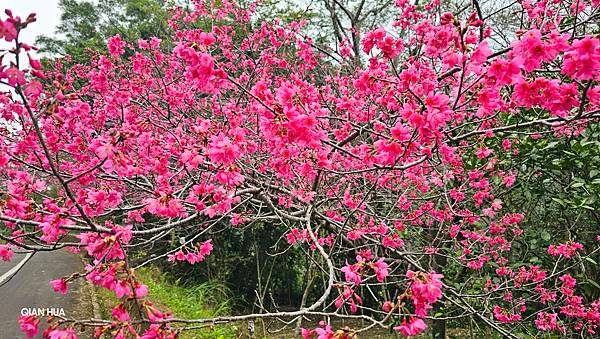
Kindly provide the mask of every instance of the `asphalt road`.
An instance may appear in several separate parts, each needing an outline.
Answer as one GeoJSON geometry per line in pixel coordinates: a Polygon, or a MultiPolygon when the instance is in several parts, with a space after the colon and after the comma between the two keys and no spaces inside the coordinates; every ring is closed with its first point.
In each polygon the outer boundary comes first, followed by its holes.
{"type": "MultiPolygon", "coordinates": [[[[77,256],[65,250],[35,253],[30,259],[12,278],[0,287],[0,339],[26,338],[19,328],[18,319],[23,308],[44,308],[63,309],[67,318],[75,309],[77,302],[74,292],[64,295],[54,292],[48,281],[66,276],[81,268],[82,264],[77,256]]],[[[26,256],[23,254],[16,254],[11,262],[0,261],[0,277],[20,262],[26,256]]],[[[43,319],[40,323],[40,336],[43,329],[43,319]]]]}

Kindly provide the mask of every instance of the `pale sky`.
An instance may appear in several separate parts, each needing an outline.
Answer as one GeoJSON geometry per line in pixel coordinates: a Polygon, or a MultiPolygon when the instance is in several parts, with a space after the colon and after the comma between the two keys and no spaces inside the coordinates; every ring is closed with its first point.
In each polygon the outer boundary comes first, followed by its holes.
{"type": "Polygon", "coordinates": [[[22,33],[20,40],[26,43],[33,43],[38,35],[50,35],[54,34],[55,28],[60,21],[60,11],[58,7],[58,0],[0,0],[0,8],[2,12],[1,16],[4,17],[4,9],[11,9],[14,16],[19,16],[24,19],[31,13],[33,12],[37,14],[37,21],[26,28],[22,33]]]}
{"type": "MultiPolygon", "coordinates": [[[[33,12],[37,14],[37,21],[30,25],[20,33],[19,37],[20,41],[34,46],[36,37],[40,35],[53,35],[56,27],[60,21],[60,11],[58,7],[58,0],[0,0],[0,19],[5,20],[6,16],[3,10],[8,9],[12,11],[14,16],[19,16],[24,20],[29,14],[33,12]]],[[[14,43],[7,43],[4,39],[0,39],[0,53],[4,50],[14,47],[14,43]]],[[[27,56],[23,52],[19,58],[21,63],[25,64],[27,56]]],[[[5,65],[15,60],[13,55],[3,61],[5,65]]],[[[0,91],[5,91],[6,87],[0,84],[0,91]]],[[[0,125],[6,122],[0,118],[0,125]]],[[[31,53],[35,58],[36,52],[31,53]]]]}

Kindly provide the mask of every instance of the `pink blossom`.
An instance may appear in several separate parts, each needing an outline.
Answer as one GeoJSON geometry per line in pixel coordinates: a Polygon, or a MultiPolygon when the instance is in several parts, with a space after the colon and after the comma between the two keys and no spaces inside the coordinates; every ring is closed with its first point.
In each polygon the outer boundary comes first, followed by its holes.
{"type": "Polygon", "coordinates": [[[426,323],[420,318],[411,317],[407,323],[406,319],[402,320],[402,325],[396,326],[393,329],[397,331],[401,334],[408,337],[417,335],[421,333],[428,327],[426,323]]]}
{"type": "Polygon", "coordinates": [[[383,282],[388,275],[388,266],[390,266],[386,263],[384,258],[380,258],[378,261],[373,263],[372,265],[377,277],[378,282],[383,282]]]}
{"type": "Polygon", "coordinates": [[[17,37],[17,30],[14,25],[13,23],[8,20],[4,21],[0,20],[0,38],[4,38],[6,42],[10,42],[13,40],[17,37]]]}
{"type": "Polygon", "coordinates": [[[575,278],[574,278],[569,274],[563,274],[563,275],[559,277],[559,280],[563,282],[563,283],[561,287],[561,291],[564,295],[571,296],[574,294],[574,289],[575,287],[577,282],[575,278]]]}
{"type": "Polygon", "coordinates": [[[129,284],[126,280],[118,280],[114,286],[114,291],[117,297],[121,298],[125,296],[129,296],[131,294],[131,290],[129,284]]]}
{"type": "Polygon", "coordinates": [[[213,246],[211,240],[206,240],[208,241],[203,242],[200,247],[200,252],[199,250],[200,255],[205,256],[210,255],[213,249],[213,246]]]}
{"type": "Polygon", "coordinates": [[[199,39],[201,43],[205,46],[209,46],[213,45],[216,41],[216,39],[213,33],[209,33],[201,32],[200,35],[199,39]]]}
{"type": "Polygon", "coordinates": [[[138,39],[137,44],[138,42],[138,48],[143,49],[149,49],[150,46],[149,45],[148,41],[144,39],[138,39]]]}
{"type": "Polygon", "coordinates": [[[173,339],[177,337],[173,334],[169,334],[169,331],[164,329],[164,326],[161,324],[151,324],[148,329],[144,332],[142,336],[140,336],[140,339],[173,339]]]}
{"type": "Polygon", "coordinates": [[[161,196],[160,198],[149,198],[145,199],[146,207],[147,211],[158,216],[168,217],[172,218],[185,215],[185,209],[180,199],[173,198],[165,196],[161,196]]]}
{"type": "Polygon", "coordinates": [[[498,305],[494,305],[493,310],[494,317],[499,321],[503,323],[513,323],[518,321],[521,319],[521,315],[516,313],[513,313],[509,311],[504,309],[498,305]]]}
{"type": "Polygon", "coordinates": [[[512,61],[508,61],[503,59],[495,59],[491,64],[488,70],[488,75],[496,80],[497,84],[500,85],[512,84],[516,82],[520,77],[520,71],[518,66],[516,62],[512,61]]]}
{"type": "Polygon", "coordinates": [[[548,248],[548,253],[553,256],[557,256],[561,255],[568,259],[572,257],[577,251],[583,249],[583,245],[579,243],[575,242],[569,242],[564,244],[554,245],[550,245],[548,248]]]}
{"type": "Polygon", "coordinates": [[[393,303],[389,301],[385,301],[382,306],[382,310],[387,313],[391,312],[394,308],[394,304],[393,303]]]}
{"type": "Polygon", "coordinates": [[[516,181],[516,175],[512,173],[509,174],[504,176],[503,180],[503,184],[507,187],[511,187],[516,181]]]}
{"type": "Polygon", "coordinates": [[[121,38],[119,34],[117,34],[109,39],[108,42],[108,46],[109,52],[112,56],[117,57],[121,55],[125,52],[124,48],[126,44],[121,38]]]}
{"type": "Polygon", "coordinates": [[[160,47],[160,44],[162,40],[156,37],[152,37],[150,40],[150,46],[152,49],[156,49],[160,47]]]}
{"type": "Polygon", "coordinates": [[[63,294],[63,295],[67,293],[68,287],[67,283],[65,279],[55,279],[57,280],[53,280],[49,283],[51,284],[54,291],[63,294]]]}
{"type": "MultiPolygon", "coordinates": [[[[551,232],[546,260],[531,266],[526,253],[539,257],[540,249],[526,246],[518,238],[530,233],[534,215],[513,203],[502,203],[521,174],[530,182],[541,181],[547,173],[520,168],[533,148],[567,140],[578,143],[593,123],[600,104],[598,36],[579,36],[599,1],[571,1],[519,0],[523,30],[507,31],[506,49],[499,49],[493,12],[484,22],[472,8],[460,15],[449,13],[447,1],[396,1],[385,27],[361,33],[358,25],[331,50],[313,37],[307,23],[260,19],[260,1],[241,7],[234,1],[221,1],[217,7],[199,0],[170,12],[164,45],[157,36],[138,40],[136,49],[118,35],[108,38],[106,51],[92,51],[83,66],[68,57],[56,59],[48,70],[33,56],[35,48],[22,39],[8,47],[0,65],[0,81],[17,88],[0,94],[0,147],[0,235],[0,258],[11,261],[14,250],[30,245],[86,252],[85,279],[131,303],[113,309],[112,321],[95,332],[97,336],[175,338],[171,315],[156,308],[147,297],[149,287],[135,280],[125,261],[136,248],[156,258],[166,255],[169,263],[185,266],[204,262],[216,249],[210,240],[191,243],[201,233],[233,226],[263,224],[284,235],[292,251],[320,254],[316,247],[325,248],[336,271],[331,292],[336,311],[354,313],[361,311],[364,297],[390,314],[384,321],[406,336],[422,333],[436,303],[458,301],[452,290],[444,297],[443,275],[430,271],[437,255],[448,256],[448,262],[466,266],[448,285],[463,282],[473,313],[484,312],[503,328],[536,326],[540,331],[558,331],[562,336],[596,335],[600,302],[585,297],[585,285],[577,285],[582,266],[561,263],[597,246],[593,238],[560,244],[559,235],[551,232]],[[145,312],[144,334],[134,332],[129,311],[145,312]],[[406,260],[413,258],[420,272],[406,271],[406,260]],[[198,27],[198,21],[217,23],[208,32],[198,27]],[[169,241],[169,231],[185,240],[182,245],[169,241]],[[14,57],[18,54],[29,59],[19,63],[14,57]],[[363,41],[350,41],[352,33],[363,41]]],[[[19,32],[35,22],[35,15],[20,19],[7,10],[0,21],[0,39],[15,41],[19,32]]],[[[342,337],[352,334],[321,324],[315,330],[302,330],[303,336],[342,337]]],[[[20,323],[28,336],[37,332],[37,319],[22,319],[20,323]]],[[[66,294],[70,280],[66,278],[51,281],[54,291],[66,294]]],[[[45,335],[69,336],[63,325],[54,323],[45,335]]]]}
{"type": "Polygon", "coordinates": [[[76,331],[72,328],[68,328],[66,329],[55,329],[49,332],[47,338],[50,339],[77,339],[76,331]]]}
{"type": "Polygon", "coordinates": [[[318,335],[317,339],[333,339],[334,337],[334,333],[331,326],[329,325],[327,325],[322,328],[317,328],[314,330],[317,335],[318,335]]]}
{"type": "Polygon", "coordinates": [[[311,335],[312,335],[314,331],[310,329],[302,328],[301,327],[300,335],[301,335],[303,339],[309,339],[311,335]]]}
{"type": "Polygon", "coordinates": [[[363,44],[363,50],[366,54],[370,53],[373,47],[376,46],[380,49],[384,57],[392,59],[397,57],[404,49],[404,45],[402,39],[396,39],[389,35],[387,33],[384,28],[379,28],[375,30],[367,32],[362,42],[363,44]]]}
{"type": "Polygon", "coordinates": [[[135,289],[135,294],[136,298],[140,299],[143,298],[148,295],[148,286],[144,284],[141,284],[137,283],[135,289]]]}
{"type": "Polygon", "coordinates": [[[125,322],[130,320],[130,316],[123,304],[120,304],[112,309],[112,317],[117,320],[121,322],[125,322]]]}
{"type": "Polygon", "coordinates": [[[301,231],[297,228],[292,228],[290,232],[286,234],[286,238],[288,243],[292,245],[298,243],[296,242],[308,241],[309,238],[307,230],[303,230],[301,231]]]}
{"type": "Polygon", "coordinates": [[[479,159],[483,159],[489,157],[493,152],[494,151],[486,147],[482,147],[484,148],[479,148],[476,153],[476,154],[479,159]]]}
{"type": "Polygon", "coordinates": [[[404,240],[399,237],[397,233],[395,233],[391,236],[385,236],[383,239],[382,244],[384,247],[395,248],[393,249],[398,248],[404,246],[404,240]]]}
{"type": "Polygon", "coordinates": [[[360,266],[358,264],[350,265],[346,262],[346,266],[342,267],[341,272],[345,274],[345,280],[349,282],[351,282],[357,285],[361,284],[362,280],[362,279],[359,273],[359,268],[360,266]]]}
{"type": "Polygon", "coordinates": [[[390,131],[393,138],[397,140],[402,142],[410,140],[411,134],[411,130],[406,126],[402,124],[397,124],[397,125],[393,127],[390,131]]]}
{"type": "Polygon", "coordinates": [[[343,291],[336,299],[334,303],[337,308],[341,308],[345,303],[350,303],[350,312],[355,314],[358,310],[358,305],[362,303],[362,298],[357,294],[355,292],[353,288],[344,284],[343,291]]]}
{"type": "Polygon", "coordinates": [[[30,66],[35,70],[39,70],[43,67],[42,66],[39,60],[33,59],[29,53],[27,53],[30,66]]]}
{"type": "Polygon", "coordinates": [[[20,316],[18,321],[19,321],[20,328],[23,333],[25,333],[26,337],[29,339],[37,336],[39,330],[38,327],[40,321],[37,317],[33,316],[20,316]]]}
{"type": "Polygon", "coordinates": [[[179,261],[179,262],[186,261],[191,264],[199,263],[204,261],[206,256],[210,255],[213,249],[212,240],[208,240],[197,246],[197,250],[191,251],[191,250],[186,253],[182,250],[180,250],[168,255],[168,261],[172,262],[179,261]]]}
{"type": "Polygon", "coordinates": [[[4,244],[0,244],[0,258],[4,261],[11,261],[14,255],[14,252],[10,249],[9,245],[4,244]]]}
{"type": "Polygon", "coordinates": [[[184,48],[178,49],[176,48],[177,53],[187,61],[189,65],[186,68],[186,78],[195,82],[196,88],[202,92],[207,93],[211,93],[215,92],[215,81],[224,76],[221,71],[214,69],[214,60],[210,54],[206,53],[198,53],[190,48],[184,48]]]}
{"type": "Polygon", "coordinates": [[[442,274],[433,273],[428,273],[408,271],[407,273],[407,277],[412,280],[410,287],[412,295],[412,300],[415,307],[415,313],[420,316],[424,316],[427,314],[427,310],[431,308],[434,303],[442,296],[442,284],[440,279],[444,277],[442,274]]]}
{"type": "Polygon", "coordinates": [[[558,316],[559,315],[552,313],[541,312],[537,314],[537,319],[535,320],[535,324],[537,328],[543,331],[550,331],[554,330],[558,328],[558,322],[557,324],[558,316]]]}
{"type": "Polygon", "coordinates": [[[19,86],[25,85],[26,81],[24,72],[15,67],[10,67],[9,69],[5,71],[6,76],[9,85],[14,87],[19,86]]]}
{"type": "Polygon", "coordinates": [[[26,95],[34,100],[36,100],[42,92],[43,88],[41,83],[36,80],[35,80],[28,82],[25,92],[26,95]]]}
{"type": "Polygon", "coordinates": [[[528,31],[522,36],[520,40],[512,44],[513,49],[511,53],[524,67],[526,71],[530,72],[539,67],[544,62],[550,61],[555,59],[559,52],[566,48],[566,44],[561,35],[555,34],[547,41],[542,40],[542,34],[538,29],[533,29],[528,31]]]}
{"type": "Polygon", "coordinates": [[[241,151],[239,146],[231,141],[223,132],[219,134],[211,137],[211,142],[209,146],[208,153],[210,160],[216,164],[221,164],[228,165],[232,163],[241,156],[241,151]]]}
{"type": "Polygon", "coordinates": [[[589,36],[587,36],[582,39],[574,40],[571,46],[565,54],[562,72],[570,77],[581,80],[598,80],[600,76],[600,41],[596,38],[589,36]]]}

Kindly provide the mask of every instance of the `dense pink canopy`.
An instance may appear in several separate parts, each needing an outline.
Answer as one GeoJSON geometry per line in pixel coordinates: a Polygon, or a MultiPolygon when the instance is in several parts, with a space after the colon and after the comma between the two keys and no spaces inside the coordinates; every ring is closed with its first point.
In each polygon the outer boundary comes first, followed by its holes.
{"type": "MultiPolygon", "coordinates": [[[[531,320],[539,330],[566,333],[597,330],[600,302],[585,300],[577,294],[577,281],[566,271],[511,262],[511,243],[520,236],[527,211],[507,211],[500,196],[520,179],[502,160],[518,153],[518,133],[537,138],[575,137],[600,118],[600,41],[596,35],[574,36],[558,24],[565,15],[556,1],[545,1],[545,13],[536,9],[534,1],[524,1],[529,29],[520,31],[507,49],[497,50],[488,37],[493,33],[477,13],[463,19],[450,13],[439,14],[437,0],[418,8],[407,1],[396,1],[400,15],[393,26],[363,33],[359,56],[354,56],[349,40],[338,52],[319,47],[302,32],[303,22],[253,24],[254,12],[224,1],[221,7],[207,8],[198,1],[193,12],[176,11],[171,23],[174,48],[156,38],[131,45],[117,35],[107,41],[107,50],[95,52],[89,64],[63,69],[60,60],[47,69],[31,58],[24,64],[13,57],[30,53],[31,46],[17,40],[19,31],[35,18],[21,19],[9,13],[0,24],[0,37],[15,45],[3,58],[0,80],[12,89],[0,95],[0,219],[2,223],[0,258],[10,260],[15,250],[44,251],[65,247],[86,253],[89,263],[84,272],[51,282],[56,291],[66,293],[71,281],[82,278],[112,291],[124,301],[109,320],[64,320],[46,334],[68,335],[74,324],[95,326],[97,334],[112,331],[136,333],[145,338],[173,337],[173,326],[183,323],[211,323],[214,319],[178,320],[154,307],[127,261],[128,249],[184,228],[188,232],[183,243],[154,259],[199,265],[214,250],[207,231],[219,222],[242,228],[260,221],[281,229],[283,242],[310,250],[326,278],[321,297],[295,311],[224,317],[223,322],[260,317],[296,317],[309,314],[360,318],[375,326],[389,327],[408,337],[423,332],[437,302],[449,303],[510,338],[512,324],[531,320]],[[474,294],[446,284],[435,259],[443,257],[465,268],[465,277],[491,276],[474,294]],[[358,314],[369,291],[367,286],[388,291],[377,296],[382,309],[358,314]],[[136,299],[149,326],[140,333],[124,305],[136,299]],[[192,27],[196,18],[211,18],[221,23],[206,31],[192,27]],[[543,305],[533,318],[521,316],[532,305],[543,305]]],[[[557,260],[569,260],[599,251],[576,243],[555,243],[547,252],[557,260]]],[[[301,332],[306,336],[332,337],[337,331],[326,325],[301,332]]],[[[37,332],[38,319],[24,316],[19,322],[29,336],[37,332]]],[[[580,1],[589,9],[597,10],[597,1],[580,1]]]]}

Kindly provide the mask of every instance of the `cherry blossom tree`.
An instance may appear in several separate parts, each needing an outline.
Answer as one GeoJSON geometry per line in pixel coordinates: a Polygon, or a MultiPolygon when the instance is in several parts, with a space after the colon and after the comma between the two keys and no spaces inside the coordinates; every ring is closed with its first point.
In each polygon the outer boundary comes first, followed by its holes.
{"type": "MultiPolygon", "coordinates": [[[[284,325],[301,327],[303,316],[324,319],[318,328],[301,328],[303,337],[349,338],[379,326],[406,336],[415,336],[433,325],[442,334],[444,321],[469,319],[507,338],[534,331],[568,335],[595,335],[600,317],[600,301],[585,299],[573,272],[599,252],[598,242],[586,247],[577,242],[554,239],[546,254],[549,266],[530,265],[516,254],[512,244],[520,241],[528,216],[527,211],[505,209],[502,196],[521,180],[511,160],[523,140],[577,138],[600,119],[600,42],[597,36],[599,1],[518,0],[522,26],[508,48],[496,49],[489,39],[492,32],[476,1],[462,13],[449,13],[438,0],[417,4],[407,0],[397,0],[394,25],[365,32],[336,51],[317,46],[303,31],[304,21],[289,23],[256,21],[256,3],[244,8],[229,1],[195,1],[193,9],[175,8],[171,21],[173,47],[157,38],[128,43],[117,34],[108,40],[106,50],[95,51],[89,64],[63,68],[60,59],[45,69],[30,54],[36,48],[19,40],[19,33],[35,21],[34,13],[23,19],[8,11],[0,24],[0,37],[13,46],[3,54],[0,82],[8,88],[0,97],[0,222],[0,259],[10,261],[15,251],[53,251],[65,248],[85,255],[86,269],[50,282],[56,293],[68,293],[70,284],[81,279],[113,292],[122,302],[112,310],[112,319],[54,318],[43,336],[54,338],[75,338],[77,328],[91,327],[97,337],[173,338],[181,331],[227,322],[269,318],[280,319],[284,325]],[[148,298],[148,290],[136,276],[136,268],[157,261],[199,265],[214,251],[209,232],[216,225],[249,229],[259,222],[280,230],[283,251],[300,248],[323,280],[313,280],[306,288],[320,291],[317,297],[306,296],[293,312],[264,308],[257,313],[205,319],[179,319],[157,308],[148,298]],[[174,236],[182,240],[167,251],[134,263],[129,257],[138,247],[174,236]],[[363,320],[360,328],[334,328],[327,321],[332,318],[363,320]],[[211,31],[194,28],[199,17],[214,22],[211,31]]],[[[29,315],[18,320],[26,336],[36,336],[41,319],[29,315]]]]}

